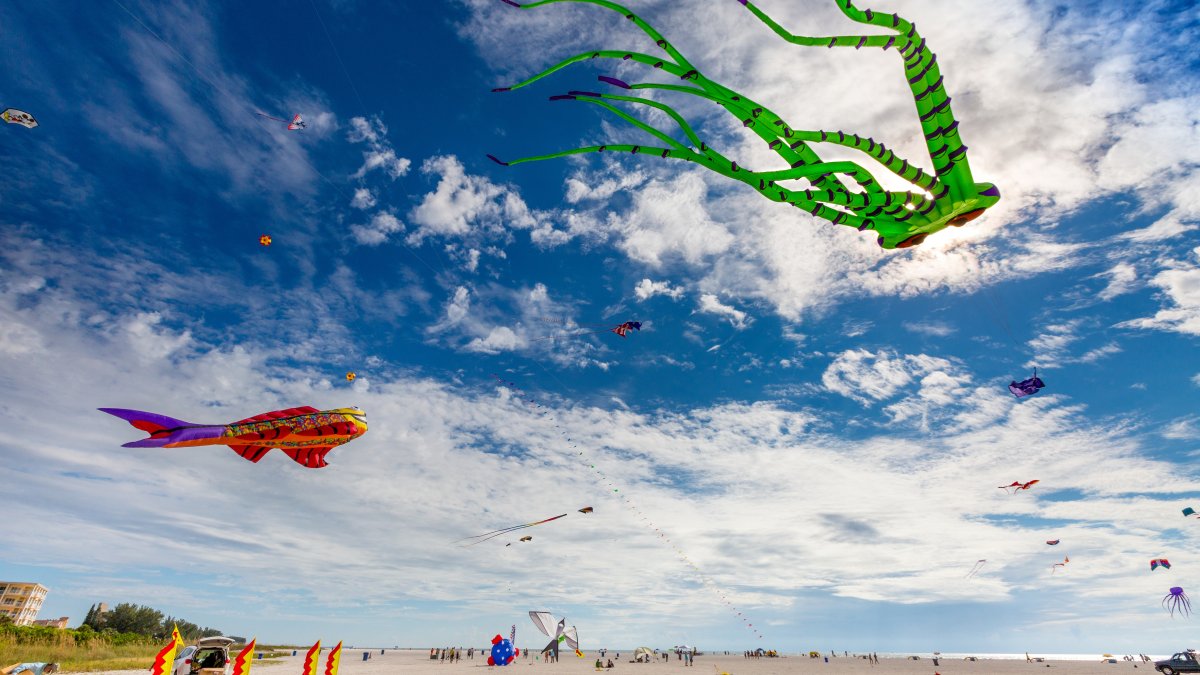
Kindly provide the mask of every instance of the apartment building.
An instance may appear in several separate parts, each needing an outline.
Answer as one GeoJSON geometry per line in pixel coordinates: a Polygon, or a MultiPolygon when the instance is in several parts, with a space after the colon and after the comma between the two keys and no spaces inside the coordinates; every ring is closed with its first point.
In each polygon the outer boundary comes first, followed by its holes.
{"type": "Polygon", "coordinates": [[[29,625],[33,623],[39,611],[48,592],[47,588],[37,583],[27,582],[12,582],[0,581],[0,616],[7,616],[12,619],[15,625],[29,625]]]}

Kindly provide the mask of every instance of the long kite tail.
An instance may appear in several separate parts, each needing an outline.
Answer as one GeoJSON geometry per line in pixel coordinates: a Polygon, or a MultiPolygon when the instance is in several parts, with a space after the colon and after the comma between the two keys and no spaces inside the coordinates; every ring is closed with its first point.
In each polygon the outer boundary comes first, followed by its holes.
{"type": "Polygon", "coordinates": [[[289,120],[287,120],[268,115],[260,112],[256,112],[256,114],[262,117],[272,120],[284,123],[286,124],[292,122],[289,120]]]}
{"type": "Polygon", "coordinates": [[[190,440],[219,436],[224,427],[198,424],[154,413],[130,409],[108,408],[99,408],[99,410],[127,421],[134,427],[149,434],[149,438],[124,444],[122,447],[163,447],[168,444],[179,440],[179,432],[186,432],[190,440]]]}
{"type": "Polygon", "coordinates": [[[472,546],[513,531],[531,527],[553,521],[569,515],[565,513],[547,519],[531,523],[513,526],[457,540],[455,543],[474,539],[478,540],[465,545],[466,546],[472,546]]]}

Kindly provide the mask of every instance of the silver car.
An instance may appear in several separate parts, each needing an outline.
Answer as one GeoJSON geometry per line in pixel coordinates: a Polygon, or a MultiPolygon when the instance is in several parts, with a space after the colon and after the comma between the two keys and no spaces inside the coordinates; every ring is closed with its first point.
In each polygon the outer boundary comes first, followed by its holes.
{"type": "Polygon", "coordinates": [[[184,647],[180,650],[173,665],[172,675],[232,675],[232,663],[229,656],[229,646],[234,643],[233,639],[221,636],[200,638],[195,644],[184,647]]]}

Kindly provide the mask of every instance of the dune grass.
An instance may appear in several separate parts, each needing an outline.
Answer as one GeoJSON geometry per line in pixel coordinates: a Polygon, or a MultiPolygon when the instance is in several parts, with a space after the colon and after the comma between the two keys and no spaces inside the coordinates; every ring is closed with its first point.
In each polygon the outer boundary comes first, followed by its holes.
{"type": "Polygon", "coordinates": [[[4,666],[20,662],[58,662],[65,672],[91,672],[113,670],[148,669],[161,646],[150,642],[139,642],[115,645],[98,638],[77,640],[73,633],[61,630],[59,635],[33,641],[19,640],[17,636],[9,634],[0,634],[0,663],[4,666]]]}

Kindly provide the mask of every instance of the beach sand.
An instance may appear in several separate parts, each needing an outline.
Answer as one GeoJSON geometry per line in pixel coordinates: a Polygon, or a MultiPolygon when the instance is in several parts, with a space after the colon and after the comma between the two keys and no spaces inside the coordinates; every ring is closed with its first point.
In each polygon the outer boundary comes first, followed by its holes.
{"type": "MultiPolygon", "coordinates": [[[[863,659],[839,656],[828,661],[798,656],[778,658],[744,659],[740,656],[706,655],[697,656],[693,667],[686,667],[672,655],[670,661],[645,664],[628,663],[629,654],[622,652],[622,661],[617,664],[614,651],[609,650],[607,658],[613,658],[615,668],[603,671],[609,675],[728,675],[876,674],[979,675],[1051,672],[1062,675],[1102,673],[1155,673],[1153,665],[1120,661],[1114,664],[1084,661],[1048,661],[1044,663],[1028,663],[1023,660],[981,660],[973,662],[957,659],[942,659],[936,668],[927,657],[919,661],[897,658],[880,658],[880,665],[872,665],[863,659]]],[[[520,658],[508,667],[488,669],[485,655],[452,664],[429,660],[429,650],[388,650],[382,655],[374,648],[368,661],[362,661],[363,649],[344,649],[339,675],[496,675],[600,675],[593,667],[598,653],[589,651],[584,659],[564,653],[559,663],[551,664],[520,658]]],[[[299,656],[261,663],[255,661],[250,675],[301,675],[303,650],[299,656]]],[[[146,675],[146,669],[92,674],[97,675],[146,675]]],[[[323,651],[318,675],[323,674],[327,651],[323,651]]]]}

